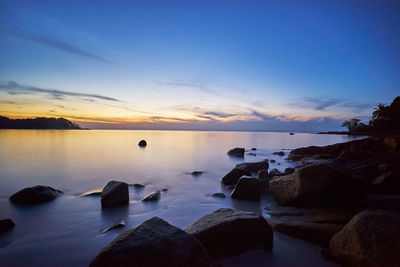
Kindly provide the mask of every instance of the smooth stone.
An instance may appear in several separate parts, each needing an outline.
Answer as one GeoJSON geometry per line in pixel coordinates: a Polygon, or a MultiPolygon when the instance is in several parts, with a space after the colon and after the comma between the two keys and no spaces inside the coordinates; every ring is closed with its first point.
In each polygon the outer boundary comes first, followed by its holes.
{"type": "Polygon", "coordinates": [[[240,157],[240,158],[244,157],[245,149],[243,148],[234,148],[230,150],[226,153],[230,156],[235,157],[240,157]]]}
{"type": "Polygon", "coordinates": [[[143,197],[142,201],[157,201],[159,200],[161,196],[161,192],[159,191],[154,191],[150,193],[143,197]]]}
{"type": "Polygon", "coordinates": [[[245,170],[249,172],[253,172],[256,173],[260,170],[263,169],[267,169],[269,168],[269,164],[268,161],[261,161],[257,162],[247,162],[238,164],[234,167],[245,170]]]}
{"type": "Polygon", "coordinates": [[[258,150],[254,147],[249,150],[255,151],[258,150]]]}
{"type": "Polygon", "coordinates": [[[295,169],[293,168],[287,167],[289,168],[285,168],[284,173],[286,175],[288,175],[294,173],[295,169]]]}
{"type": "Polygon", "coordinates": [[[182,230],[157,217],[153,217],[137,227],[124,232],[116,238],[104,248],[101,251],[93,260],[89,266],[163,266],[209,266],[209,258],[205,249],[196,238],[182,230]]]}
{"type": "Polygon", "coordinates": [[[242,211],[237,211],[225,208],[221,208],[209,214],[204,216],[186,228],[185,231],[197,238],[207,250],[210,257],[215,259],[228,257],[243,253],[247,251],[258,249],[272,250],[273,244],[273,232],[267,221],[259,214],[242,211]]]}
{"type": "Polygon", "coordinates": [[[10,201],[16,204],[21,205],[33,205],[51,201],[55,199],[63,193],[62,191],[54,189],[54,188],[47,186],[39,185],[35,185],[37,186],[25,188],[12,195],[10,198],[10,201]]]}
{"type": "Polygon", "coordinates": [[[272,154],[276,155],[283,156],[286,154],[282,151],[278,151],[280,152],[275,152],[272,154]]]}
{"type": "Polygon", "coordinates": [[[1,233],[11,230],[14,226],[15,228],[15,224],[11,219],[7,218],[5,219],[0,219],[0,233],[1,233]]]}
{"type": "Polygon", "coordinates": [[[143,147],[147,146],[147,142],[145,140],[142,140],[137,144],[141,147],[143,147]]]}
{"type": "Polygon", "coordinates": [[[137,183],[136,183],[132,185],[134,188],[134,189],[139,190],[146,188],[145,187],[145,185],[137,183]]]}
{"type": "Polygon", "coordinates": [[[281,176],[282,174],[278,169],[274,168],[269,172],[269,177],[281,176]]]}
{"type": "Polygon", "coordinates": [[[264,169],[263,169],[259,171],[258,171],[257,175],[258,179],[265,179],[269,178],[269,175],[268,170],[264,169]]]}
{"type": "Polygon", "coordinates": [[[81,197],[96,197],[101,196],[101,191],[90,191],[85,193],[84,193],[79,196],[81,197]]]}
{"type": "Polygon", "coordinates": [[[275,163],[277,161],[273,159],[272,159],[268,162],[275,163]]]}
{"type": "Polygon", "coordinates": [[[243,176],[246,175],[250,176],[252,174],[248,171],[240,168],[234,168],[222,178],[221,183],[227,186],[228,185],[230,185],[237,184],[238,180],[243,176]]]}
{"type": "Polygon", "coordinates": [[[194,171],[190,174],[194,176],[198,176],[204,173],[201,171],[194,171]]]}
{"type": "Polygon", "coordinates": [[[293,133],[289,133],[289,135],[296,135],[293,133]]]}
{"type": "Polygon", "coordinates": [[[111,181],[107,183],[107,184],[103,189],[101,193],[101,203],[103,208],[109,208],[122,205],[128,205],[129,203],[129,193],[128,184],[124,182],[116,181],[111,181]]]}
{"type": "Polygon", "coordinates": [[[261,185],[258,179],[254,178],[243,177],[241,178],[240,178],[238,183],[234,190],[233,190],[231,194],[231,198],[235,199],[246,200],[255,201],[259,201],[261,197],[261,185]]]}
{"type": "Polygon", "coordinates": [[[103,230],[102,232],[103,234],[111,230],[119,228],[126,226],[125,222],[122,218],[121,220],[110,227],[103,230]]]}
{"type": "Polygon", "coordinates": [[[213,196],[211,197],[220,198],[226,198],[225,194],[221,193],[215,193],[211,195],[213,196]]]}

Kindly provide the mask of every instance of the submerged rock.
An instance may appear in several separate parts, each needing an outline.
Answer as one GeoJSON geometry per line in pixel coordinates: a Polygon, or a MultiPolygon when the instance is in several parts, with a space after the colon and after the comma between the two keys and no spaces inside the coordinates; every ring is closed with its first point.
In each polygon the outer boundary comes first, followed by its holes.
{"type": "Polygon", "coordinates": [[[282,151],[278,151],[280,152],[275,152],[272,154],[276,155],[283,156],[286,154],[282,151]]]}
{"type": "Polygon", "coordinates": [[[227,186],[228,185],[230,185],[237,184],[238,180],[243,176],[246,175],[250,176],[251,175],[250,172],[244,169],[240,168],[234,168],[222,178],[221,183],[227,186]]]}
{"type": "Polygon", "coordinates": [[[98,266],[209,266],[209,258],[205,249],[196,238],[182,230],[157,217],[153,217],[140,225],[119,235],[96,256],[90,264],[91,267],[98,266]]]}
{"type": "Polygon", "coordinates": [[[295,135],[295,134],[291,132],[291,133],[288,134],[290,135],[295,135]]]}
{"type": "Polygon", "coordinates": [[[238,164],[234,167],[245,170],[249,172],[252,172],[257,173],[259,170],[264,169],[268,169],[269,167],[268,161],[262,161],[258,162],[247,162],[238,164]]]}
{"type": "Polygon", "coordinates": [[[301,168],[297,168],[293,174],[274,179],[269,182],[270,189],[276,202],[280,205],[300,205],[313,207],[326,206],[342,203],[357,199],[367,191],[368,184],[364,181],[354,176],[345,167],[332,163],[320,163],[305,166],[301,168]]]}
{"type": "Polygon", "coordinates": [[[147,142],[145,140],[142,140],[137,144],[141,147],[143,147],[147,146],[147,142]]]}
{"type": "Polygon", "coordinates": [[[103,189],[101,193],[101,203],[103,208],[109,208],[122,205],[126,205],[129,204],[129,195],[128,184],[127,184],[123,182],[115,181],[111,181],[107,183],[107,184],[103,189]]]}
{"type": "Polygon", "coordinates": [[[272,159],[268,162],[275,163],[277,161],[273,159],[272,159]]]}
{"type": "Polygon", "coordinates": [[[11,229],[15,226],[15,224],[11,219],[7,218],[5,219],[0,219],[0,233],[6,232],[7,231],[11,229]]]}
{"type": "Polygon", "coordinates": [[[204,173],[201,171],[194,171],[190,174],[194,176],[198,176],[204,173]]]}
{"type": "Polygon", "coordinates": [[[159,191],[154,191],[150,193],[143,197],[142,201],[155,201],[159,200],[161,196],[161,192],[159,191]]]}
{"type": "Polygon", "coordinates": [[[213,196],[211,197],[220,198],[226,198],[225,194],[221,193],[215,193],[211,195],[213,196]]]}
{"type": "Polygon", "coordinates": [[[235,157],[240,157],[240,158],[244,157],[245,149],[243,148],[234,148],[230,150],[226,153],[230,156],[235,157]]]}
{"type": "Polygon", "coordinates": [[[137,183],[136,183],[132,185],[134,188],[134,189],[139,190],[141,190],[145,188],[145,185],[137,183]]]}
{"type": "Polygon", "coordinates": [[[269,172],[269,177],[281,176],[282,174],[278,169],[274,168],[269,172]]]}
{"type": "Polygon", "coordinates": [[[31,205],[38,204],[54,200],[55,199],[63,193],[62,191],[54,189],[54,188],[47,186],[39,185],[35,185],[37,186],[25,188],[12,195],[10,198],[10,201],[16,204],[21,205],[31,205]]]}
{"type": "Polygon", "coordinates": [[[249,150],[254,151],[258,150],[254,147],[249,150]]]}
{"type": "Polygon", "coordinates": [[[245,177],[241,177],[237,185],[231,194],[231,198],[236,199],[255,201],[259,201],[261,197],[261,185],[258,179],[257,178],[245,177]]]}
{"type": "Polygon", "coordinates": [[[222,258],[232,256],[256,249],[272,250],[273,242],[273,232],[267,221],[259,214],[254,213],[234,210],[225,208],[221,208],[201,218],[186,228],[185,231],[195,236],[207,250],[211,258],[222,258]]]}
{"type": "Polygon", "coordinates": [[[112,226],[103,230],[102,232],[103,234],[111,230],[118,228],[124,227],[126,225],[124,220],[122,218],[120,221],[116,223],[112,226]]]}
{"type": "Polygon", "coordinates": [[[335,259],[344,264],[350,266],[400,266],[400,218],[398,214],[388,212],[381,210],[366,210],[353,217],[349,223],[338,233],[333,236],[330,243],[330,250],[335,259]]]}

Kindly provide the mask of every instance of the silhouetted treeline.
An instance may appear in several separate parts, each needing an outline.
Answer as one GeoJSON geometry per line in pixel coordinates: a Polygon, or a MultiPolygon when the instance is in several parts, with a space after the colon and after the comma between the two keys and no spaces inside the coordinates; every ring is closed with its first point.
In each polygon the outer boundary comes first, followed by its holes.
{"type": "Polygon", "coordinates": [[[0,116],[0,129],[82,129],[79,125],[68,120],[63,118],[48,118],[40,117],[33,119],[10,119],[4,116],[0,116]]]}
{"type": "Polygon", "coordinates": [[[343,121],[342,127],[347,127],[350,133],[355,133],[359,132],[368,133],[400,133],[400,96],[397,96],[390,105],[379,104],[374,110],[371,118],[368,124],[360,123],[360,119],[354,118],[350,120],[343,121]]]}

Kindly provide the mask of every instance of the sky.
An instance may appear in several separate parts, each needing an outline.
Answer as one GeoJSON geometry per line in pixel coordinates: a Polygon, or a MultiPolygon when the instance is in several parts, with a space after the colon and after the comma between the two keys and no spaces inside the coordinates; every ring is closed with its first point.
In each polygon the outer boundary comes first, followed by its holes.
{"type": "Polygon", "coordinates": [[[400,92],[400,1],[394,1],[222,1],[49,1],[0,0],[0,115],[12,118],[49,117],[64,117],[85,127],[107,129],[194,130],[275,131],[315,131],[340,130],[341,121],[355,117],[367,121],[377,103],[389,104],[400,92]]]}

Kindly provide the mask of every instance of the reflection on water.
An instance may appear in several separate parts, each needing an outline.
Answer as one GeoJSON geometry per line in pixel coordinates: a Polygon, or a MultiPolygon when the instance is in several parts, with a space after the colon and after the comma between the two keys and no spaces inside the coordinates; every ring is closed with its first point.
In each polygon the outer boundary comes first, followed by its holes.
{"type": "Polygon", "coordinates": [[[243,161],[256,161],[266,159],[275,159],[277,163],[271,163],[271,167],[281,170],[293,164],[272,153],[280,150],[312,145],[324,145],[351,140],[346,136],[303,134],[289,135],[285,133],[206,132],[140,131],[116,131],[10,130],[0,130],[0,208],[2,217],[10,217],[17,223],[14,230],[0,237],[0,261],[13,265],[23,265],[28,262],[40,265],[87,265],[100,249],[123,231],[139,224],[150,217],[158,216],[179,227],[185,227],[200,217],[221,207],[231,207],[244,210],[259,211],[272,200],[267,196],[259,203],[226,199],[212,198],[210,195],[216,192],[230,193],[220,183],[221,177],[235,165],[243,160],[226,156],[226,152],[233,147],[257,148],[255,155],[246,155],[243,161]],[[140,191],[129,185],[130,199],[130,206],[109,210],[101,210],[100,196],[78,197],[82,193],[92,190],[100,189],[110,180],[120,180],[130,184],[139,183],[147,186],[140,191]],[[48,185],[66,192],[63,196],[53,202],[33,207],[18,207],[9,203],[8,197],[20,189],[37,184],[48,185]],[[144,203],[140,201],[143,196],[155,190],[160,190],[164,188],[169,189],[162,193],[160,201],[153,203],[144,203]],[[126,227],[101,234],[102,229],[109,227],[122,218],[126,223],[126,227]],[[138,143],[141,139],[145,139],[148,145],[144,148],[139,148],[138,143]],[[205,171],[200,176],[190,175],[195,170],[205,171]]]}

